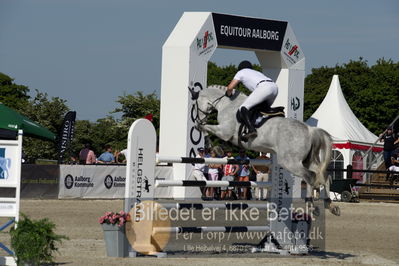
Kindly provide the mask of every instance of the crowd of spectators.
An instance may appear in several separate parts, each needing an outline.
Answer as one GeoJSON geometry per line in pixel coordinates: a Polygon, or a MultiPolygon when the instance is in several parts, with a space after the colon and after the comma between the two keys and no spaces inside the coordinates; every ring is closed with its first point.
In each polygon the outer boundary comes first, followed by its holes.
{"type": "MultiPolygon", "coordinates": [[[[264,165],[252,165],[246,164],[242,165],[228,164],[223,165],[221,164],[194,164],[192,172],[192,178],[199,181],[207,180],[212,181],[222,180],[223,181],[250,181],[267,182],[271,173],[270,168],[264,165]]],[[[264,188],[252,190],[246,187],[239,188],[233,187],[228,187],[214,188],[210,187],[208,188],[202,188],[202,198],[205,200],[221,199],[222,200],[230,200],[234,199],[247,200],[254,197],[257,200],[266,200],[268,195],[268,189],[264,188]]],[[[224,155],[224,158],[241,160],[247,160],[251,159],[247,155],[244,149],[240,150],[235,158],[231,149],[227,149],[224,155]]],[[[211,150],[207,151],[203,148],[198,148],[197,158],[208,158],[223,157],[223,156],[217,156],[216,150],[211,150]]],[[[270,159],[264,154],[260,153],[257,159],[270,159]]]]}
{"type": "MultiPolygon", "coordinates": [[[[193,179],[203,181],[208,180],[215,181],[219,180],[228,181],[248,181],[267,182],[269,179],[270,171],[269,167],[262,165],[257,166],[246,164],[245,165],[221,164],[195,164],[191,174],[193,179]]],[[[268,193],[268,188],[257,188],[253,189],[245,187],[241,188],[229,187],[223,187],[219,188],[201,188],[203,198],[208,200],[215,199],[229,200],[230,199],[250,199],[253,197],[257,200],[266,200],[268,193]]],[[[112,145],[105,145],[103,152],[97,158],[89,143],[85,145],[79,153],[78,159],[71,160],[75,164],[89,165],[98,164],[125,164],[127,156],[127,149],[113,152],[112,145]]],[[[245,150],[241,149],[235,158],[231,149],[226,149],[224,156],[219,156],[215,150],[206,150],[203,148],[197,148],[197,158],[218,158],[222,157],[231,159],[244,160],[250,159],[247,155],[245,150]]],[[[265,154],[260,153],[257,159],[269,159],[265,154]]]]}
{"type": "Polygon", "coordinates": [[[90,144],[86,143],[79,153],[78,159],[72,156],[70,160],[71,164],[91,165],[94,164],[115,164],[126,163],[127,149],[119,151],[118,150],[114,151],[113,150],[112,146],[108,144],[104,146],[104,151],[97,157],[95,153],[91,148],[90,144]]]}
{"type": "MultiPolygon", "coordinates": [[[[399,170],[399,134],[395,133],[393,127],[389,126],[386,131],[379,136],[379,139],[383,142],[384,142],[383,154],[385,166],[386,170],[398,172],[399,170]]],[[[389,174],[387,174],[386,179],[392,181],[393,175],[389,174]]]]}

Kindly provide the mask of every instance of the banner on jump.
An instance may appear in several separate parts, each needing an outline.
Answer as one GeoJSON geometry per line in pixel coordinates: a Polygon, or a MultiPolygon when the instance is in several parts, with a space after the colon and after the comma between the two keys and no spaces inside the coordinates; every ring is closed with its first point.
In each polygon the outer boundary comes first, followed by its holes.
{"type": "MultiPolygon", "coordinates": [[[[60,165],[59,186],[59,190],[58,199],[65,199],[80,198],[91,199],[123,199],[125,195],[126,166],[122,165],[60,165]]],[[[173,171],[172,167],[157,167],[155,170],[155,174],[156,178],[160,178],[168,180],[173,178],[173,171]]],[[[166,198],[170,197],[171,191],[167,188],[161,189],[157,192],[158,197],[166,198]]]]}
{"type": "Polygon", "coordinates": [[[216,13],[212,13],[217,39],[218,45],[222,46],[264,50],[281,51],[282,45],[288,22],[279,21],[255,18],[236,16],[216,13]]]}

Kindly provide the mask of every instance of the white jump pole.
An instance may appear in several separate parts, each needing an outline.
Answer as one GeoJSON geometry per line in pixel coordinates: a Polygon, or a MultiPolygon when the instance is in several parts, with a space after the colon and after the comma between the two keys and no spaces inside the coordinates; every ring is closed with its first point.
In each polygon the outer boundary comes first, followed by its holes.
{"type": "Polygon", "coordinates": [[[241,165],[245,164],[258,165],[265,165],[269,166],[272,164],[272,160],[259,159],[239,160],[235,159],[219,158],[199,158],[187,157],[165,156],[158,156],[157,161],[157,163],[190,163],[195,164],[199,163],[212,164],[236,164],[241,165]]]}
{"type": "Polygon", "coordinates": [[[160,180],[156,180],[155,183],[155,187],[174,187],[178,186],[191,187],[270,187],[272,186],[272,182],[257,182],[249,181],[245,182],[223,181],[190,181],[192,180],[184,181],[178,181],[160,180]]]}
{"type": "Polygon", "coordinates": [[[253,226],[231,227],[222,227],[224,226],[217,227],[219,226],[209,227],[203,226],[201,227],[155,227],[153,228],[153,232],[154,234],[159,233],[173,233],[177,234],[184,233],[196,233],[219,232],[226,232],[224,233],[233,232],[269,232],[271,227],[267,226],[253,226]]]}
{"type": "Polygon", "coordinates": [[[171,209],[192,209],[201,210],[207,208],[212,209],[210,208],[214,208],[222,210],[235,210],[237,209],[242,210],[254,208],[262,210],[268,209],[270,204],[266,203],[262,204],[244,203],[159,203],[160,208],[171,209]]]}

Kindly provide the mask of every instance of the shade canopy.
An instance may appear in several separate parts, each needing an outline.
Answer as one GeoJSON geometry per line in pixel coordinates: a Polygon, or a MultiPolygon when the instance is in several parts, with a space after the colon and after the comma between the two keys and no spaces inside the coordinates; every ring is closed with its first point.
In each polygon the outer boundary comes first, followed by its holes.
{"type": "Polygon", "coordinates": [[[48,129],[33,121],[1,103],[0,104],[0,128],[3,136],[11,136],[13,132],[18,132],[19,128],[23,130],[24,134],[29,136],[46,139],[54,141],[56,139],[56,135],[50,131],[48,129]]]}

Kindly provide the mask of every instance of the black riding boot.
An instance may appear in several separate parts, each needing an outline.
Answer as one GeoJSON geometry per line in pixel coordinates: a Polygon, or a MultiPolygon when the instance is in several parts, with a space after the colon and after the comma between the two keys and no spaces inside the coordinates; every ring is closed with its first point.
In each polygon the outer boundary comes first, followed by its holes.
{"type": "Polygon", "coordinates": [[[257,135],[256,129],[255,129],[250,120],[250,114],[248,109],[242,106],[240,110],[242,121],[248,129],[248,133],[243,136],[243,138],[247,140],[252,137],[256,137],[257,135]]]}

